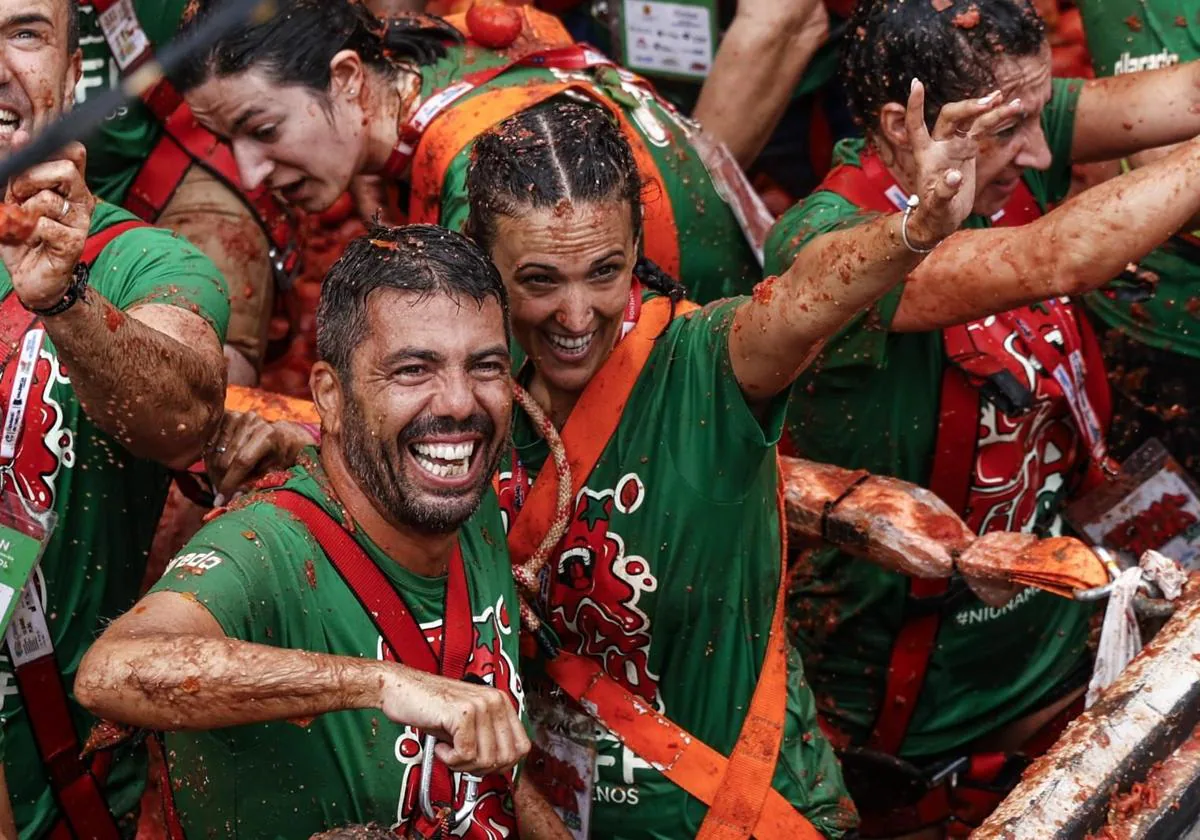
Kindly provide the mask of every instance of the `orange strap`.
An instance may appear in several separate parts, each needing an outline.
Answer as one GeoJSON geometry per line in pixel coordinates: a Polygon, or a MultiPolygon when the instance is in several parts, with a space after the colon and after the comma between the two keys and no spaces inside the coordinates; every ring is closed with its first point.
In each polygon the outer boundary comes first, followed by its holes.
{"type": "Polygon", "coordinates": [[[253,411],[266,420],[271,421],[287,420],[292,422],[319,425],[320,418],[312,402],[244,386],[231,385],[227,387],[224,410],[242,412],[253,411]]]}
{"type": "Polygon", "coordinates": [[[630,146],[643,184],[656,186],[657,195],[643,199],[644,254],[671,276],[678,278],[681,266],[678,232],[670,199],[654,158],[641,135],[622,110],[591,86],[581,82],[547,82],[499,88],[479,93],[439,114],[423,134],[413,157],[409,222],[437,224],[440,219],[442,189],[445,174],[454,158],[477,137],[512,116],[571,89],[583,92],[608,109],[617,119],[630,146]]]}
{"type": "MultiPolygon", "coordinates": [[[[548,674],[572,697],[593,713],[629,749],[710,808],[697,836],[706,840],[755,837],[765,840],[819,840],[823,836],[772,785],[786,718],[787,674],[787,645],[784,627],[784,580],[783,567],[762,671],[739,737],[728,759],[645,704],[613,679],[593,660],[563,650],[545,666],[548,674]]],[[[621,341],[582,394],[561,433],[572,475],[572,496],[577,495],[616,430],[636,382],[670,316],[670,300],[659,296],[645,303],[635,329],[621,341]]],[[[525,563],[550,525],[556,493],[554,470],[541,471],[508,536],[512,562],[525,563]]],[[[787,535],[781,495],[777,501],[782,535],[787,535]]],[[[698,308],[684,301],[677,306],[678,315],[698,308]]]]}
{"type": "MultiPolygon", "coordinates": [[[[577,496],[618,426],[633,388],[654,347],[656,339],[666,327],[670,318],[670,300],[665,297],[654,297],[643,305],[636,326],[616,346],[604,364],[588,384],[573,409],[561,433],[572,477],[571,497],[577,496]]],[[[555,470],[541,470],[508,535],[510,558],[515,565],[526,563],[552,524],[557,493],[555,470]]],[[[683,300],[676,305],[676,314],[680,315],[698,309],[696,304],[683,300]]]]}

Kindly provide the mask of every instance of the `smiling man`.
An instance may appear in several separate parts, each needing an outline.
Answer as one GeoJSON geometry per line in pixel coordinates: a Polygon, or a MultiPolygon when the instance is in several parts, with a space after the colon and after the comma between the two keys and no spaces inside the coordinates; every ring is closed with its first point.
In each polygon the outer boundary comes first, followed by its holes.
{"type": "Polygon", "coordinates": [[[107,718],[167,732],[166,745],[176,803],[188,836],[305,837],[344,825],[374,822],[429,835],[417,794],[427,735],[437,736],[431,799],[458,812],[456,834],[469,838],[492,837],[496,828],[515,833],[514,809],[528,800],[512,787],[512,768],[530,747],[519,717],[524,697],[517,669],[518,607],[498,506],[489,484],[508,434],[511,403],[506,298],[497,270],[468,239],[437,227],[413,226],[373,231],[352,243],[324,281],[317,317],[318,361],[310,380],[322,427],[322,451],[306,450],[293,470],[268,476],[254,493],[209,522],[183,550],[148,596],[102,635],[82,663],[76,687],[84,704],[107,718]],[[472,807],[460,771],[479,773],[478,798],[472,807]]]}

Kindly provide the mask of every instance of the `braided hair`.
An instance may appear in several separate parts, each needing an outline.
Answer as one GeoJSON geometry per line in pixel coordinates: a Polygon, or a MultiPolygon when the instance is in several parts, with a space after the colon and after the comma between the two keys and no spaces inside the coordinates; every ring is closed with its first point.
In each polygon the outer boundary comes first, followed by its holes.
{"type": "Polygon", "coordinates": [[[1046,43],[1044,23],[1030,0],[955,0],[945,3],[922,0],[859,0],[848,26],[848,37],[842,56],[843,73],[852,111],[868,132],[878,128],[880,108],[888,102],[907,103],[912,78],[919,78],[925,86],[925,120],[931,131],[941,108],[946,104],[983,95],[995,87],[995,66],[1000,59],[1035,56],[1046,43]]]}
{"type": "MultiPolygon", "coordinates": [[[[301,85],[322,94],[329,89],[331,78],[330,60],[341,50],[354,50],[366,65],[387,79],[395,78],[400,64],[428,65],[445,56],[447,44],[463,42],[462,35],[447,22],[432,15],[411,13],[381,21],[356,0],[275,0],[276,12],[268,20],[241,25],[189,58],[171,78],[175,85],[186,94],[212,77],[230,76],[257,67],[266,71],[274,82],[283,85],[301,85]]],[[[205,18],[230,0],[214,0],[189,8],[182,31],[193,29],[205,18]]]]}
{"type": "MultiPolygon", "coordinates": [[[[641,241],[643,185],[632,150],[614,119],[600,106],[553,99],[511,117],[476,141],[467,180],[470,203],[466,232],[488,251],[496,240],[498,216],[516,217],[522,210],[556,207],[563,200],[574,202],[623,201],[629,204],[631,223],[641,241]]],[[[685,288],[649,259],[640,255],[633,272],[645,286],[671,299],[672,307],[687,294],[685,288]]]]}

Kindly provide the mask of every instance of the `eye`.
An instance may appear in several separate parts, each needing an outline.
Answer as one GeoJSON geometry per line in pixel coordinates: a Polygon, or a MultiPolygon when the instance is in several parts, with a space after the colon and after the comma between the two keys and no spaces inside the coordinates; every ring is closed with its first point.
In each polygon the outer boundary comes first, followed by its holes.
{"type": "Polygon", "coordinates": [[[275,124],[270,124],[254,129],[251,133],[251,137],[256,140],[263,142],[272,142],[277,136],[277,129],[279,127],[275,124]]]}
{"type": "Polygon", "coordinates": [[[416,364],[406,364],[396,369],[393,376],[400,379],[418,379],[426,375],[428,371],[426,365],[416,364]]]}
{"type": "Polygon", "coordinates": [[[508,365],[498,360],[489,360],[477,363],[474,367],[476,373],[486,378],[494,378],[504,376],[508,371],[508,365]]]}
{"type": "Polygon", "coordinates": [[[555,282],[554,278],[547,274],[526,274],[519,277],[519,282],[524,285],[538,286],[545,287],[553,286],[555,282]]]}
{"type": "Polygon", "coordinates": [[[615,264],[606,264],[596,269],[593,273],[593,277],[600,280],[607,280],[616,277],[620,272],[620,267],[615,264]]]}

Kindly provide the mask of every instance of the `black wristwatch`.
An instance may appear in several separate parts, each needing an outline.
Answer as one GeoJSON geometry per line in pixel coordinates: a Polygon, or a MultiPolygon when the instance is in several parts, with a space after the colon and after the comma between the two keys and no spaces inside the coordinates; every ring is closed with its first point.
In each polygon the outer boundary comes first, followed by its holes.
{"type": "Polygon", "coordinates": [[[41,309],[28,308],[32,312],[41,317],[47,317],[59,315],[71,308],[75,303],[83,297],[89,283],[90,271],[87,263],[79,262],[74,269],[72,279],[60,301],[52,306],[41,309]]]}

